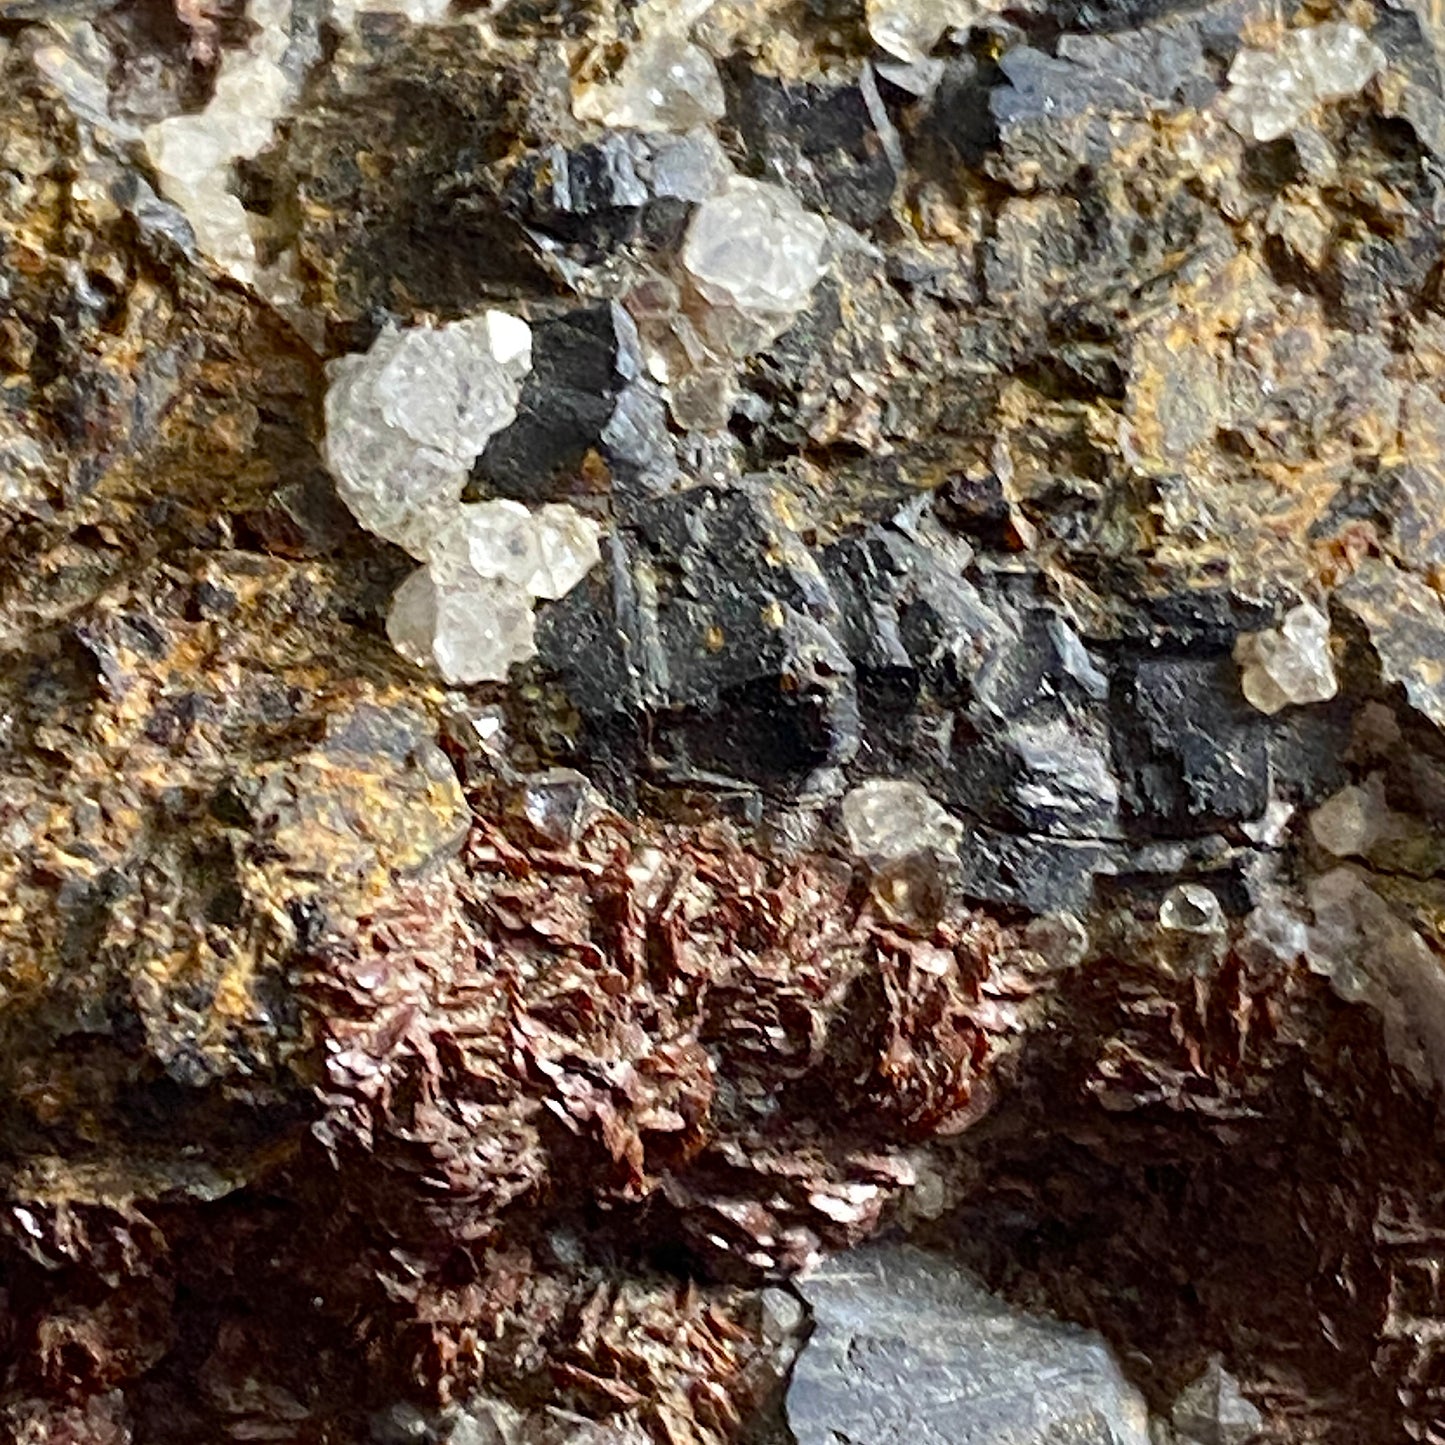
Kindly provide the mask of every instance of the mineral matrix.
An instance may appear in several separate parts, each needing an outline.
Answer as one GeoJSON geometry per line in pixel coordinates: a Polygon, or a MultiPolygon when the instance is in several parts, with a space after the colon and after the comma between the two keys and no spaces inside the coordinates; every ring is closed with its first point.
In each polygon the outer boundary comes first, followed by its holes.
{"type": "Polygon", "coordinates": [[[404,1445],[886,1445],[1219,1445],[1445,1441],[1445,455],[1445,18],[1421,0],[0,0],[0,1439],[23,1445],[404,1445]]]}

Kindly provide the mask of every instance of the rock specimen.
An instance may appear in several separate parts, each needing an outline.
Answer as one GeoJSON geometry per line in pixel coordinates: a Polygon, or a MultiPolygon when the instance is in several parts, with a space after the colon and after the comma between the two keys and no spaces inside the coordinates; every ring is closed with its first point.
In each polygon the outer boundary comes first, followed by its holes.
{"type": "Polygon", "coordinates": [[[719,1445],[784,1438],[1094,1439],[1330,1445],[1443,1438],[1445,1420],[1445,288],[1441,16],[1422,2],[1063,0],[0,0],[0,1439],[97,1445],[216,1441],[719,1445]]]}
{"type": "Polygon", "coordinates": [[[441,327],[383,332],[365,354],[341,357],[332,365],[326,401],[326,456],[340,495],[362,526],[423,559],[429,556],[434,539],[455,521],[469,471],[492,437],[515,420],[522,380],[531,368],[531,333],[525,322],[501,312],[441,327]]]}

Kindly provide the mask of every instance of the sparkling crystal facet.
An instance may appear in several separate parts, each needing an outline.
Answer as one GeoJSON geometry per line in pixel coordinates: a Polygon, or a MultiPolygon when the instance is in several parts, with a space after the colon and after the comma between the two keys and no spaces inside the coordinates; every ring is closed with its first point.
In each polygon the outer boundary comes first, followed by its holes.
{"type": "Polygon", "coordinates": [[[1272,715],[1287,706],[1322,702],[1334,697],[1338,689],[1330,646],[1330,626],[1328,616],[1310,604],[1303,604],[1289,611],[1278,629],[1240,637],[1234,654],[1241,667],[1241,687],[1247,700],[1260,711],[1272,715]]]}
{"type": "Polygon", "coordinates": [[[824,270],[822,256],[828,230],[820,218],[805,210],[791,193],[779,186],[738,178],[726,193],[703,204],[694,215],[683,249],[683,264],[705,296],[712,301],[767,315],[789,314],[805,306],[824,270]]]}

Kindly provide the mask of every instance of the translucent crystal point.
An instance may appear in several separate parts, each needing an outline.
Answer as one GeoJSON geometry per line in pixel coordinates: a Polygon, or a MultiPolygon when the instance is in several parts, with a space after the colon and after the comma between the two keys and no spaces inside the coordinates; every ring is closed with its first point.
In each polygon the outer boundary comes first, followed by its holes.
{"type": "Polygon", "coordinates": [[[596,522],[566,505],[552,504],[541,507],[536,514],[537,539],[540,556],[539,566],[530,583],[531,589],[540,599],[557,599],[563,597],[582,581],[600,560],[600,543],[601,529],[596,522]]]}
{"type": "Polygon", "coordinates": [[[467,508],[465,525],[470,568],[479,576],[486,579],[503,580],[534,593],[532,584],[542,561],[538,530],[530,511],[518,502],[496,501],[467,508]]]}
{"type": "Polygon", "coordinates": [[[430,666],[434,660],[432,648],[437,629],[437,590],[427,570],[423,568],[412,573],[394,594],[387,618],[387,634],[394,648],[408,661],[418,666],[430,666]]]}
{"type": "Polygon", "coordinates": [[[1308,603],[1291,610],[1277,629],[1239,637],[1234,655],[1241,668],[1241,688],[1247,700],[1259,711],[1271,715],[1290,705],[1301,705],[1326,701],[1337,695],[1338,687],[1330,645],[1330,624],[1327,615],[1308,603]]]}
{"type": "Polygon", "coordinates": [[[828,230],[820,218],[804,209],[790,192],[779,186],[740,178],[723,194],[701,205],[694,216],[683,247],[682,262],[704,296],[713,302],[767,315],[790,314],[804,308],[824,270],[822,258],[828,230]]]}
{"type": "MultiPolygon", "coordinates": [[[[424,558],[431,539],[458,503],[467,481],[467,468],[453,458],[421,445],[385,421],[375,387],[375,370],[366,357],[352,356],[331,364],[331,383],[325,402],[326,436],[325,457],[341,498],[365,529],[424,558]]],[[[390,341],[378,339],[383,352],[390,341]]]]}
{"type": "Polygon", "coordinates": [[[1184,883],[1170,890],[1163,900],[1159,912],[1160,926],[1172,931],[1205,934],[1220,933],[1225,927],[1223,911],[1215,894],[1206,886],[1194,883],[1184,883]]]}
{"type": "Polygon", "coordinates": [[[598,524],[562,503],[545,506],[536,513],[510,499],[454,506],[430,541],[427,567],[414,574],[395,594],[388,630],[394,645],[409,661],[436,668],[449,682],[464,683],[505,680],[512,665],[535,655],[533,606],[538,598],[560,598],[581,580],[600,557],[598,524]]]}

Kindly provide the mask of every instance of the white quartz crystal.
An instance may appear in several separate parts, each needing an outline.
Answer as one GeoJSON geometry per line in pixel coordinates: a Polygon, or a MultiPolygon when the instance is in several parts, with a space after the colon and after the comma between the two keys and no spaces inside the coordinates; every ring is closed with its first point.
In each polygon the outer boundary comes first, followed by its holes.
{"type": "Polygon", "coordinates": [[[437,589],[427,569],[423,568],[415,571],[404,581],[393,596],[387,619],[388,637],[395,649],[408,661],[418,666],[430,666],[434,661],[432,648],[437,628],[437,589]]]}
{"type": "Polygon", "coordinates": [[[291,96],[291,82],[279,64],[289,44],[291,0],[253,0],[246,15],[256,29],[246,49],[224,55],[210,103],[201,112],[170,117],[145,130],[144,141],[164,195],[186,213],[200,249],[235,279],[252,284],[262,276],[248,214],[230,188],[234,162],[255,157],[270,143],[277,121],[285,115],[291,96]]]}
{"type": "Polygon", "coordinates": [[[985,7],[974,0],[866,0],[866,18],[869,34],[876,45],[904,62],[915,63],[925,61],[948,29],[966,30],[984,13],[985,7]]]}
{"type": "Polygon", "coordinates": [[[822,256],[828,233],[822,219],[804,209],[792,193],[779,186],[737,177],[726,192],[702,204],[695,213],[683,245],[682,262],[701,294],[712,303],[767,316],[790,315],[804,308],[824,271],[822,256]]]}
{"type": "Polygon", "coordinates": [[[367,354],[344,357],[330,365],[326,404],[326,457],[341,496],[363,527],[427,559],[431,538],[456,514],[470,469],[492,436],[514,421],[521,385],[530,366],[530,332],[524,321],[504,313],[494,312],[439,327],[383,330],[367,354]]]}
{"type": "Polygon", "coordinates": [[[674,29],[664,29],[643,37],[628,53],[612,82],[579,88],[572,103],[577,119],[595,121],[610,127],[658,131],[685,131],[710,125],[722,117],[726,109],[723,89],[714,61],[707,52],[674,29]]]}
{"type": "Polygon", "coordinates": [[[480,581],[458,588],[438,589],[436,629],[431,650],[437,667],[447,682],[460,683],[505,680],[513,663],[527,660],[535,654],[533,595],[509,583],[480,581]]]}
{"type": "Polygon", "coordinates": [[[1205,934],[1221,933],[1225,927],[1223,911],[1215,894],[1206,886],[1194,883],[1184,883],[1170,890],[1163,900],[1159,912],[1159,920],[1162,927],[1172,931],[1205,934]]]}
{"type": "Polygon", "coordinates": [[[432,539],[427,565],[410,576],[394,596],[387,632],[397,651],[415,664],[434,667],[449,683],[504,681],[512,664],[534,656],[534,606],[538,598],[559,598],[582,580],[600,558],[598,524],[564,504],[548,504],[535,513],[515,501],[499,500],[456,506],[432,539]]]}
{"type": "Polygon", "coordinates": [[[1363,785],[1348,785],[1327,799],[1310,817],[1310,832],[1315,842],[1337,858],[1368,857],[1375,844],[1389,835],[1394,818],[1385,797],[1383,775],[1374,773],[1363,785]]]}
{"type": "Polygon", "coordinates": [[[443,530],[434,537],[427,559],[429,570],[439,586],[461,585],[476,579],[506,582],[525,591],[531,598],[558,599],[577,585],[600,559],[598,524],[565,504],[547,504],[534,512],[514,500],[495,500],[458,506],[448,517],[443,530]]]}
{"type": "Polygon", "coordinates": [[[538,598],[553,600],[563,597],[582,581],[600,560],[600,529],[596,523],[565,504],[543,505],[535,514],[541,563],[529,586],[538,598]]]}
{"type": "Polygon", "coordinates": [[[851,790],[842,801],[842,819],[849,846],[854,855],[876,865],[896,862],[924,853],[955,854],[963,837],[963,825],[915,781],[873,779],[851,790]]]}
{"type": "Polygon", "coordinates": [[[491,581],[504,581],[526,590],[541,566],[540,548],[532,514],[523,503],[502,499],[463,506],[438,543],[429,560],[430,571],[439,584],[470,576],[491,581]]]}
{"type": "Polygon", "coordinates": [[[1355,96],[1386,64],[1386,56],[1361,28],[1349,22],[1331,22],[1304,29],[1289,31],[1275,49],[1244,48],[1236,55],[1229,72],[1230,85],[1225,97],[1225,113],[1231,125],[1248,139],[1264,142],[1280,139],[1301,124],[1316,105],[1355,96]]]}
{"type": "Polygon", "coordinates": [[[511,665],[534,656],[534,606],[538,599],[558,599],[577,585],[600,559],[600,526],[567,505],[550,503],[535,510],[505,498],[470,504],[461,502],[471,467],[494,435],[515,420],[520,389],[531,364],[531,331],[521,319],[496,311],[448,325],[384,330],[368,352],[332,362],[326,404],[326,455],[339,495],[365,528],[409,550],[426,564],[405,581],[393,598],[386,631],[400,655],[456,684],[506,680],[511,665]]]}
{"type": "Polygon", "coordinates": [[[1307,962],[1312,970],[1327,977],[1338,996],[1365,1003],[1381,1015],[1388,1049],[1395,1062],[1410,1071],[1422,1084],[1445,1081],[1445,964],[1407,920],[1353,868],[1342,865],[1310,883],[1309,900],[1314,917],[1307,962]]]}
{"type": "Polygon", "coordinates": [[[1241,688],[1247,700],[1259,711],[1272,715],[1285,707],[1327,701],[1336,695],[1338,688],[1330,646],[1330,626],[1328,616],[1307,602],[1289,611],[1278,629],[1241,636],[1236,643],[1235,658],[1241,668],[1241,688]]]}
{"type": "Polygon", "coordinates": [[[474,575],[451,586],[438,586],[428,569],[418,569],[395,593],[387,621],[388,636],[396,650],[411,663],[437,670],[448,683],[469,683],[505,680],[512,664],[530,658],[535,653],[533,598],[526,590],[504,581],[486,580],[474,575]]]}
{"type": "Polygon", "coordinates": [[[469,468],[491,437],[515,420],[520,383],[530,368],[530,331],[519,319],[495,312],[439,328],[419,328],[395,335],[373,383],[384,421],[421,445],[436,450],[469,468]],[[524,339],[519,341],[514,328],[521,326],[524,339]]]}

